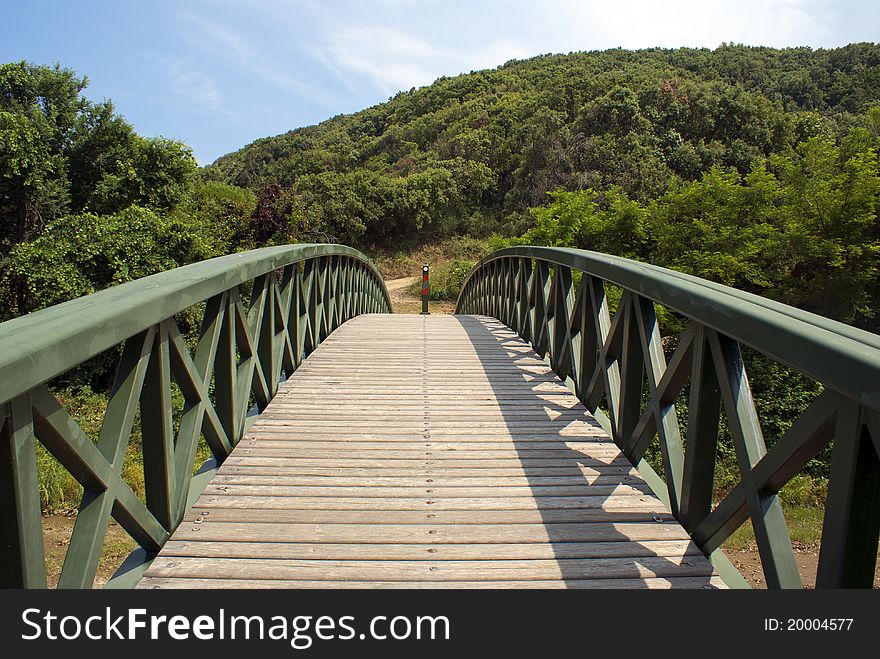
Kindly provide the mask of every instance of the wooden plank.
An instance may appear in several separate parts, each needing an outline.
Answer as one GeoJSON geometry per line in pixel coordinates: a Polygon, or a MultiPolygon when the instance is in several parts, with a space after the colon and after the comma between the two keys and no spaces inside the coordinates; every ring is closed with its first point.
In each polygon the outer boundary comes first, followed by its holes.
{"type": "Polygon", "coordinates": [[[227,589],[362,589],[367,587],[377,589],[435,589],[439,587],[446,589],[636,589],[722,589],[727,587],[719,577],[682,577],[619,579],[581,579],[518,581],[445,581],[440,585],[436,582],[420,581],[401,582],[397,581],[374,581],[370,582],[354,581],[257,579],[249,578],[227,579],[195,578],[161,578],[153,577],[148,574],[136,587],[143,589],[155,588],[196,589],[216,588],[227,589]]]}
{"type": "Polygon", "coordinates": [[[247,559],[243,560],[193,557],[183,560],[176,557],[158,556],[151,565],[150,576],[163,577],[199,578],[209,571],[215,579],[250,578],[356,581],[421,581],[432,582],[455,581],[555,580],[604,578],[609,579],[712,576],[712,566],[705,560],[697,560],[693,557],[656,557],[569,559],[563,558],[496,561],[341,561],[331,560],[247,559]]]}
{"type": "MultiPolygon", "coordinates": [[[[417,477],[427,474],[430,470],[413,470],[409,468],[395,468],[391,466],[367,468],[346,466],[342,467],[336,466],[325,467],[319,466],[297,466],[286,464],[268,464],[251,465],[241,461],[231,465],[228,461],[217,474],[244,473],[286,475],[324,476],[330,475],[379,477],[384,476],[406,476],[417,477]]],[[[523,477],[579,476],[585,474],[616,473],[627,474],[635,472],[629,464],[618,466],[601,464],[597,466],[586,466],[534,467],[515,466],[507,468],[497,467],[489,471],[479,468],[446,468],[441,472],[432,475],[454,478],[523,477]]]]}
{"type": "Polygon", "coordinates": [[[174,533],[175,540],[217,541],[235,538],[240,541],[256,542],[373,543],[380,539],[383,543],[395,542],[411,544],[488,544],[550,542],[626,541],[659,540],[690,540],[678,523],[662,522],[609,522],[587,523],[537,524],[447,525],[414,525],[310,524],[248,523],[224,522],[181,525],[174,533]]]}
{"type": "Polygon", "coordinates": [[[215,476],[138,585],[143,588],[233,587],[342,588],[350,587],[481,588],[615,587],[619,588],[724,587],[706,559],[593,418],[532,350],[496,320],[476,317],[368,315],[347,322],[323,342],[286,383],[215,476]]]}
{"type": "Polygon", "coordinates": [[[204,496],[227,494],[249,496],[302,497],[345,497],[420,498],[441,499],[450,497],[461,498],[478,498],[485,496],[508,498],[572,497],[583,496],[607,496],[625,494],[639,495],[648,493],[648,488],[643,482],[632,485],[556,486],[494,487],[489,491],[485,488],[449,487],[435,487],[417,488],[368,486],[364,487],[327,486],[251,485],[227,484],[223,482],[213,482],[205,489],[204,496]]]}
{"type": "Polygon", "coordinates": [[[448,487],[477,488],[500,487],[563,486],[582,486],[586,479],[587,485],[602,485],[618,483],[627,479],[634,479],[634,476],[606,475],[601,474],[555,477],[551,476],[521,477],[489,477],[485,478],[471,477],[456,478],[452,476],[444,475],[414,477],[410,476],[346,477],[337,475],[321,476],[279,475],[264,472],[247,474],[216,474],[215,483],[230,484],[286,485],[299,486],[318,486],[331,485],[337,487],[410,487],[423,489],[427,487],[448,487]]]}
{"type": "MultiPolygon", "coordinates": [[[[331,448],[338,446],[343,450],[375,449],[390,450],[407,448],[399,443],[419,443],[449,450],[477,450],[498,448],[498,444],[510,444],[512,440],[510,436],[477,435],[473,436],[446,435],[426,441],[422,433],[414,433],[404,437],[384,435],[375,440],[366,441],[363,436],[342,434],[312,435],[295,434],[285,438],[283,434],[267,435],[267,439],[259,441],[259,447],[248,445],[258,443],[256,440],[245,445],[248,449],[258,449],[319,446],[331,448]]],[[[599,441],[580,437],[558,441],[548,441],[548,437],[536,436],[528,436],[515,439],[517,448],[523,442],[522,448],[529,449],[555,450],[568,448],[579,449],[591,453],[599,441]]]]}
{"type": "MultiPolygon", "coordinates": [[[[608,513],[601,509],[572,509],[474,510],[360,510],[356,511],[315,509],[305,510],[297,509],[223,508],[195,508],[183,518],[188,522],[203,522],[210,517],[211,522],[242,522],[300,524],[513,524],[574,523],[599,522],[608,521],[608,513]]],[[[660,521],[671,522],[675,520],[670,513],[635,509],[629,511],[618,511],[614,519],[620,522],[637,522],[646,523],[660,521]]]]}
{"type": "MultiPolygon", "coordinates": [[[[347,467],[362,468],[390,468],[423,470],[430,467],[436,468],[442,466],[443,470],[461,468],[474,469],[478,468],[489,469],[512,468],[522,467],[527,468],[575,468],[579,466],[630,465],[621,454],[604,456],[592,456],[573,460],[569,458],[543,459],[532,458],[484,459],[479,458],[461,459],[457,457],[440,460],[435,456],[418,459],[392,459],[349,457],[346,461],[347,467]]],[[[339,456],[301,458],[297,457],[272,457],[241,453],[240,457],[233,454],[224,464],[241,464],[267,466],[276,465],[319,467],[334,467],[339,465],[339,456]],[[236,462],[230,462],[234,457],[236,462]]]]}
{"type": "MultiPolygon", "coordinates": [[[[276,427],[264,434],[251,435],[244,443],[247,448],[256,448],[250,445],[259,443],[261,437],[271,437],[276,440],[304,438],[331,441],[337,439],[396,441],[424,438],[424,432],[432,432],[445,441],[474,441],[482,438],[486,441],[503,441],[516,447],[518,442],[539,441],[545,442],[563,438],[567,442],[590,442],[598,451],[604,443],[609,451],[615,451],[610,439],[595,432],[586,432],[579,430],[573,432],[545,431],[533,428],[513,431],[483,429],[479,434],[467,434],[468,428],[438,428],[431,425],[429,420],[428,428],[413,426],[407,429],[395,427],[393,432],[377,433],[375,427],[358,429],[346,428],[335,429],[331,427],[319,428],[276,427]]],[[[263,433],[262,427],[259,432],[263,433]]]]}
{"type": "Polygon", "coordinates": [[[696,544],[679,541],[607,542],[506,544],[481,545],[477,544],[448,544],[438,545],[396,544],[273,543],[220,541],[214,542],[174,541],[169,542],[163,550],[163,556],[183,558],[193,557],[210,558],[221,556],[228,558],[362,560],[427,560],[431,561],[450,560],[480,560],[490,555],[495,560],[519,560],[569,558],[587,559],[616,557],[621,558],[703,556],[696,544]]]}
{"type": "Polygon", "coordinates": [[[541,497],[492,497],[487,494],[477,498],[453,497],[435,499],[427,497],[423,498],[341,497],[337,496],[316,497],[234,495],[219,493],[215,495],[202,495],[195,504],[200,508],[257,508],[273,510],[279,509],[364,510],[539,510],[584,508],[612,511],[627,510],[639,510],[660,511],[665,508],[660,501],[653,497],[631,495],[617,496],[541,497]]]}
{"type": "MultiPolygon", "coordinates": [[[[450,460],[458,462],[465,461],[469,459],[485,461],[521,460],[546,458],[560,462],[565,461],[569,462],[588,457],[594,457],[583,451],[568,449],[539,450],[527,448],[492,449],[476,450],[443,448],[426,444],[417,448],[413,447],[407,450],[393,449],[362,449],[358,452],[366,458],[375,457],[385,461],[400,460],[421,460],[429,458],[433,461],[441,461],[450,460]]],[[[339,454],[351,454],[345,447],[317,449],[310,447],[280,449],[255,447],[241,453],[255,457],[288,457],[301,459],[312,458],[328,458],[338,460],[345,458],[339,454]]],[[[604,454],[612,460],[615,456],[612,449],[606,449],[604,454]]]]}

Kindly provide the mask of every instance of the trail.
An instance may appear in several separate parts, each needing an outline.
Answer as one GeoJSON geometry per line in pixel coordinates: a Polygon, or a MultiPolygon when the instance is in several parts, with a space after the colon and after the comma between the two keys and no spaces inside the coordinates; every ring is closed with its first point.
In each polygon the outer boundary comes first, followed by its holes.
{"type": "MultiPolygon", "coordinates": [[[[385,284],[391,298],[394,313],[421,313],[421,298],[410,291],[410,286],[420,278],[417,276],[385,280],[385,284]]],[[[449,314],[454,313],[455,303],[446,301],[431,301],[429,307],[430,313],[449,314]]]]}
{"type": "Polygon", "coordinates": [[[393,298],[395,293],[405,288],[417,280],[417,277],[406,277],[397,279],[387,280],[385,281],[386,287],[393,298]]]}

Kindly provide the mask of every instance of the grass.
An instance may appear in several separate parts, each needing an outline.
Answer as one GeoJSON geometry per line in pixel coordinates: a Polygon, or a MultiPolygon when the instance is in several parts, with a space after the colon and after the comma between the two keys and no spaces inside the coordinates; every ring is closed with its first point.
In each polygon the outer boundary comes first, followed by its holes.
{"type": "MultiPolygon", "coordinates": [[[[827,497],[827,480],[800,474],[792,479],[782,490],[779,495],[791,540],[794,547],[800,551],[813,552],[817,551],[820,545],[824,513],[824,504],[827,497]]],[[[756,549],[756,539],[751,521],[747,521],[725,541],[723,548],[735,551],[751,551],[756,549]]]]}
{"type": "MultiPolygon", "coordinates": [[[[73,477],[41,444],[37,442],[37,465],[40,482],[41,505],[48,512],[67,512],[78,508],[84,489],[73,477]]],[[[79,389],[69,388],[55,391],[55,395],[61,404],[77,422],[82,430],[92,441],[97,443],[107,404],[107,396],[93,392],[88,386],[79,389]]],[[[126,454],[126,463],[123,468],[123,475],[132,476],[131,459],[126,454]]],[[[139,491],[143,491],[143,478],[141,473],[140,479],[135,478],[133,489],[140,483],[139,491]]],[[[140,437],[138,436],[136,445],[140,446],[140,437]]]]}
{"type": "MultiPolygon", "coordinates": [[[[790,506],[784,506],[785,516],[789,533],[793,546],[796,550],[812,552],[818,550],[820,544],[824,509],[819,507],[790,506]]],[[[734,551],[754,551],[757,546],[753,527],[751,521],[747,522],[731,535],[723,545],[724,549],[734,551]]]]}

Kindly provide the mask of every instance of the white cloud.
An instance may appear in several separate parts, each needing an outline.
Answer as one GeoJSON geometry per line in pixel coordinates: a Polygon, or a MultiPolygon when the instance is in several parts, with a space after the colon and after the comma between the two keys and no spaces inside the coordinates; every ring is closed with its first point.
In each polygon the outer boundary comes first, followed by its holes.
{"type": "Polygon", "coordinates": [[[170,79],[172,92],[190,99],[195,103],[211,110],[230,117],[237,116],[224,106],[222,96],[215,81],[211,78],[192,69],[180,61],[172,61],[165,66],[165,70],[170,79]]]}
{"type": "Polygon", "coordinates": [[[231,61],[247,76],[261,79],[270,84],[330,108],[334,107],[337,100],[324,90],[285,73],[286,69],[293,67],[293,62],[289,61],[284,47],[289,38],[282,26],[270,25],[263,39],[249,38],[245,32],[195,14],[181,14],[182,27],[181,32],[192,44],[222,60],[231,61]]]}
{"type": "Polygon", "coordinates": [[[241,62],[247,62],[252,55],[252,48],[243,37],[230,28],[218,23],[207,20],[203,17],[188,16],[187,20],[192,31],[198,34],[198,38],[204,40],[204,43],[215,46],[218,51],[226,55],[231,54],[241,62]]]}
{"type": "Polygon", "coordinates": [[[357,25],[331,32],[321,45],[312,45],[309,51],[350,83],[350,76],[366,78],[385,93],[390,94],[400,90],[429,84],[442,75],[454,75],[464,71],[495,67],[510,59],[527,56],[527,52],[502,40],[494,41],[466,51],[434,44],[425,39],[417,38],[396,28],[376,25],[357,25]]]}
{"type": "MultiPolygon", "coordinates": [[[[350,0],[333,4],[314,0],[213,0],[178,11],[179,29],[191,44],[212,58],[212,65],[233,68],[240,75],[333,111],[347,102],[343,94],[325,79],[328,73],[342,81],[352,97],[366,99],[428,84],[440,76],[499,66],[507,61],[541,54],[606,49],[692,46],[714,48],[724,42],[774,46],[834,46],[841,40],[834,25],[841,12],[830,0],[542,0],[487,0],[477,3],[460,0],[350,0]]],[[[208,82],[179,72],[182,83],[200,90],[204,105],[219,107],[218,95],[208,82]]]]}
{"type": "Polygon", "coordinates": [[[689,46],[714,48],[725,42],[783,47],[796,45],[829,46],[834,36],[828,25],[829,0],[557,0],[545,0],[539,3],[522,0],[495,0],[458,6],[455,1],[442,3],[426,0],[401,11],[399,0],[369,2],[369,12],[360,3],[321,17],[324,27],[312,39],[307,51],[354,89],[359,81],[366,81],[386,94],[428,84],[439,76],[498,66],[509,60],[546,53],[595,50],[617,47],[636,48],[689,46]]]}
{"type": "Polygon", "coordinates": [[[326,62],[330,62],[337,71],[368,77],[387,94],[400,89],[424,85],[431,81],[431,73],[425,66],[426,60],[434,59],[437,54],[435,49],[425,42],[408,36],[392,28],[375,26],[356,26],[332,33],[324,46],[314,47],[313,52],[320,52],[326,62]]]}
{"type": "Polygon", "coordinates": [[[581,42],[581,49],[668,47],[715,47],[725,42],[782,47],[797,45],[823,45],[831,36],[823,18],[825,3],[821,0],[618,0],[614,2],[599,2],[592,0],[558,0],[548,16],[552,17],[554,31],[563,43],[581,42]]]}

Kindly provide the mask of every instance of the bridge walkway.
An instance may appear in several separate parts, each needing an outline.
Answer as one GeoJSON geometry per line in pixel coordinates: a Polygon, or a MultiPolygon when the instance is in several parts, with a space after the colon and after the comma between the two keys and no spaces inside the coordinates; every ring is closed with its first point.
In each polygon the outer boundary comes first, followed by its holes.
{"type": "Polygon", "coordinates": [[[708,561],[590,414],[528,345],[497,320],[482,316],[418,316],[370,314],[351,319],[330,335],[289,379],[229,457],[140,581],[139,588],[670,588],[724,588],[708,561]]]}

